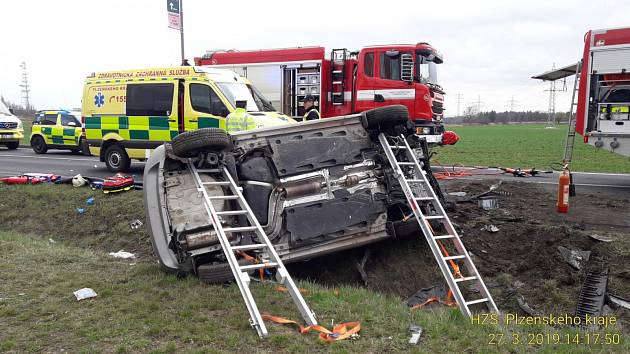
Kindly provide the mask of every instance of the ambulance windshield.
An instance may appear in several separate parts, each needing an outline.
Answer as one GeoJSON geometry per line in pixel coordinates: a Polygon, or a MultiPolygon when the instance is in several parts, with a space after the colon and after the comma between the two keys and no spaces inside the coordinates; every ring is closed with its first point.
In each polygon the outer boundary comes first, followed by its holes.
{"type": "Polygon", "coordinates": [[[247,101],[247,106],[246,110],[249,112],[259,112],[261,111],[266,112],[275,111],[275,110],[271,103],[253,86],[242,83],[237,83],[226,82],[222,83],[217,83],[222,92],[234,107],[237,100],[243,100],[247,101]]]}

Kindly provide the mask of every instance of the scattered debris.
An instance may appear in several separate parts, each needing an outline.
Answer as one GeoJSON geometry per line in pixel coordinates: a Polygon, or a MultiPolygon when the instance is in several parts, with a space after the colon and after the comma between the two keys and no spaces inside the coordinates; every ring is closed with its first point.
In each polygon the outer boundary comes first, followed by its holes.
{"type": "Polygon", "coordinates": [[[445,298],[447,294],[448,289],[444,286],[437,286],[433,286],[428,288],[423,288],[418,291],[406,300],[408,306],[413,307],[418,307],[422,306],[427,305],[433,302],[439,302],[439,299],[445,298]]]}
{"type": "Polygon", "coordinates": [[[491,210],[496,209],[499,207],[498,198],[494,196],[484,196],[478,198],[478,205],[485,210],[491,210]]]}
{"type": "Polygon", "coordinates": [[[20,293],[17,295],[21,296],[25,296],[27,294],[23,293],[20,293]]]}
{"type": "Polygon", "coordinates": [[[89,288],[83,288],[78,290],[73,293],[78,301],[85,299],[92,298],[97,296],[97,294],[93,289],[89,288]]]}
{"type": "Polygon", "coordinates": [[[137,219],[133,221],[130,224],[131,229],[135,230],[143,226],[143,223],[139,220],[137,219]]]}
{"type": "Polygon", "coordinates": [[[629,301],[625,299],[611,294],[607,294],[609,302],[610,302],[616,305],[630,310],[630,301],[629,301]]]}
{"type": "Polygon", "coordinates": [[[48,240],[49,243],[56,243],[56,241],[54,239],[50,238],[48,240]]]}
{"type": "Polygon", "coordinates": [[[615,241],[615,238],[611,236],[602,235],[596,234],[592,234],[588,236],[595,240],[603,242],[610,242],[615,241]]]}
{"type": "Polygon", "coordinates": [[[90,197],[86,200],[86,204],[89,205],[94,205],[95,201],[94,197],[90,197]]]}
{"type": "Polygon", "coordinates": [[[490,225],[486,225],[481,228],[481,231],[486,231],[491,233],[495,233],[499,231],[499,228],[496,226],[492,224],[488,224],[490,225]]]}
{"type": "Polygon", "coordinates": [[[605,261],[601,258],[595,256],[587,265],[586,272],[578,300],[576,311],[576,315],[583,319],[587,316],[600,316],[603,308],[608,281],[608,267],[605,261]]]}
{"type": "Polygon", "coordinates": [[[76,208],[77,213],[81,215],[85,213],[85,209],[83,208],[76,208]]]}
{"type": "Polygon", "coordinates": [[[581,269],[584,263],[588,262],[590,255],[590,251],[573,250],[569,250],[568,248],[562,246],[558,246],[558,250],[562,259],[570,265],[577,270],[581,269]]]}
{"type": "Polygon", "coordinates": [[[105,179],[102,184],[102,189],[104,193],[112,193],[116,192],[127,191],[134,188],[134,180],[132,176],[126,175],[118,173],[113,176],[105,179]]]}
{"type": "Polygon", "coordinates": [[[79,187],[83,186],[87,184],[87,180],[80,175],[82,174],[76,174],[72,179],[72,185],[75,187],[79,187]]]}
{"type": "Polygon", "coordinates": [[[521,294],[517,294],[516,298],[519,308],[529,315],[533,316],[537,314],[535,310],[528,304],[526,303],[524,298],[521,294]]]}
{"type": "Polygon", "coordinates": [[[109,255],[113,257],[118,258],[126,259],[135,258],[135,254],[128,252],[127,252],[123,250],[119,250],[118,252],[110,252],[109,255]]]}
{"type": "Polygon", "coordinates": [[[417,325],[413,324],[411,325],[410,325],[409,329],[412,334],[410,338],[408,343],[414,345],[418,344],[419,341],[423,331],[422,327],[421,327],[417,325]]]}
{"type": "Polygon", "coordinates": [[[468,194],[467,193],[462,191],[460,192],[453,192],[447,193],[448,195],[458,197],[464,197],[468,194]]]}

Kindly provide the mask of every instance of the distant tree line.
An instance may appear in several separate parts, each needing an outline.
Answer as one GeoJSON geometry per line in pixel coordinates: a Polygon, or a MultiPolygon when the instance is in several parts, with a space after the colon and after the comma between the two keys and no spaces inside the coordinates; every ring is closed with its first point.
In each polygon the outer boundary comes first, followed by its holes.
{"type": "Polygon", "coordinates": [[[16,116],[24,117],[28,117],[33,116],[36,111],[34,107],[30,107],[26,108],[24,106],[10,101],[1,96],[0,95],[0,99],[10,110],[11,108],[16,116]]]}
{"type": "MultiPolygon", "coordinates": [[[[497,124],[520,123],[543,123],[548,121],[549,116],[547,112],[533,111],[527,111],[517,112],[511,111],[499,112],[493,111],[473,113],[465,111],[463,116],[455,117],[445,117],[445,123],[450,124],[497,124]]],[[[569,112],[556,112],[555,117],[555,123],[568,122],[569,112]]]]}

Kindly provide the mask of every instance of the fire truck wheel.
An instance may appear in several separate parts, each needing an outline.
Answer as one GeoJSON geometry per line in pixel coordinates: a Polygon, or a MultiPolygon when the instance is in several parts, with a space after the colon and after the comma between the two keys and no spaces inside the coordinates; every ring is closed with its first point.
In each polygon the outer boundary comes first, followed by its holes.
{"type": "Polygon", "coordinates": [[[217,128],[203,128],[201,129],[185,132],[176,136],[171,143],[174,154],[184,158],[197,156],[199,152],[204,150],[221,151],[231,146],[230,138],[224,130],[217,128]]]}
{"type": "Polygon", "coordinates": [[[361,114],[361,120],[362,124],[365,129],[372,129],[385,126],[392,126],[406,123],[409,118],[408,109],[403,105],[393,105],[389,106],[381,107],[366,111],[361,114]]]}

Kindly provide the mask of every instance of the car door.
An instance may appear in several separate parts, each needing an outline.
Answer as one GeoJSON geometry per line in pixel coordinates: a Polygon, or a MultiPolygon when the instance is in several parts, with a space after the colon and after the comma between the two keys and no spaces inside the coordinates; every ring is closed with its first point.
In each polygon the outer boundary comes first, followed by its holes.
{"type": "Polygon", "coordinates": [[[61,113],[61,122],[63,145],[72,146],[76,146],[78,147],[81,134],[81,125],[76,117],[68,113],[61,113]]]}
{"type": "Polygon", "coordinates": [[[41,133],[45,140],[46,144],[55,144],[54,133],[55,133],[55,129],[57,125],[57,121],[59,116],[59,114],[55,112],[46,112],[44,116],[40,123],[41,127],[41,133]]]}
{"type": "Polygon", "coordinates": [[[200,83],[188,83],[187,87],[186,112],[184,120],[184,127],[186,131],[202,128],[214,127],[218,128],[225,129],[225,119],[229,113],[227,106],[220,98],[212,87],[206,84],[200,83]]]}
{"type": "Polygon", "coordinates": [[[409,112],[414,112],[415,93],[415,89],[412,83],[403,81],[401,77],[401,54],[411,54],[411,52],[406,52],[394,50],[381,49],[377,51],[377,58],[378,80],[374,80],[374,108],[398,104],[407,106],[409,112]]]}

